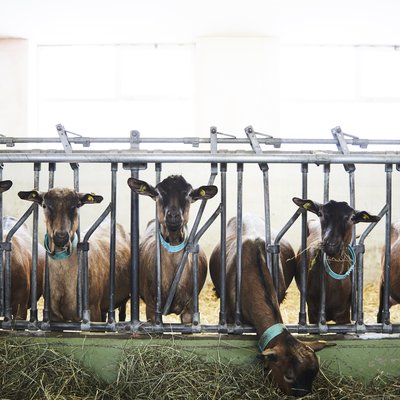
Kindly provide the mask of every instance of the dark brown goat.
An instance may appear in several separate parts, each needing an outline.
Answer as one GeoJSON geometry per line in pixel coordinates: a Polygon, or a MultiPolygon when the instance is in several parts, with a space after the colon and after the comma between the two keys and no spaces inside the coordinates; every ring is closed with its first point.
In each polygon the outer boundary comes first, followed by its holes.
{"type": "MultiPolygon", "coordinates": [[[[194,189],[181,175],[172,175],[163,180],[154,187],[143,181],[132,178],[128,178],[128,185],[136,193],[148,196],[155,200],[157,205],[158,219],[160,223],[161,258],[161,303],[163,308],[167,298],[169,290],[182,257],[187,238],[186,228],[188,223],[190,204],[198,200],[211,199],[217,192],[217,187],[210,185],[194,189]]],[[[155,322],[156,302],[156,239],[155,234],[156,226],[154,220],[149,223],[140,243],[140,259],[139,286],[140,295],[146,304],[146,316],[148,320],[155,322]]],[[[193,269],[191,256],[189,256],[185,266],[173,301],[170,308],[170,313],[174,313],[180,316],[182,323],[191,323],[193,310],[193,269]]],[[[200,291],[204,284],[207,273],[207,259],[204,251],[200,248],[198,263],[198,286],[200,291]]]]}
{"type": "MultiPolygon", "coordinates": [[[[310,200],[296,198],[292,199],[296,205],[319,216],[319,221],[313,220],[308,221],[307,252],[307,291],[306,298],[309,322],[313,324],[319,322],[319,314],[321,291],[321,274],[326,272],[325,278],[326,302],[325,309],[326,321],[334,321],[338,324],[350,323],[350,311],[352,291],[351,280],[349,276],[355,263],[355,256],[350,244],[352,237],[352,228],[354,224],[361,222],[376,222],[380,220],[379,216],[370,215],[367,211],[356,211],[345,202],[337,202],[333,200],[323,204],[310,200]]],[[[300,281],[300,254],[298,254],[298,267],[296,273],[296,281],[299,287],[300,281]]]]}
{"type": "MultiPolygon", "coordinates": [[[[393,305],[400,303],[400,232],[400,222],[395,222],[391,224],[390,241],[391,241],[390,248],[390,274],[389,281],[390,279],[389,292],[389,308],[393,305]]],[[[383,300],[384,292],[384,273],[382,272],[381,278],[380,289],[380,299],[377,320],[378,323],[382,323],[383,300]]],[[[383,271],[384,266],[385,258],[385,248],[383,248],[382,255],[382,269],[383,271]]]]}
{"type": "MultiPolygon", "coordinates": [[[[21,199],[37,202],[43,208],[47,232],[45,238],[45,245],[49,258],[48,262],[50,281],[50,305],[52,321],[79,321],[77,310],[77,285],[78,263],[77,248],[78,208],[86,204],[99,203],[104,199],[100,196],[87,193],[80,193],[68,188],[54,188],[45,193],[35,190],[17,193],[21,199]]],[[[90,238],[89,261],[89,301],[91,321],[104,321],[109,305],[109,276],[110,254],[110,228],[108,223],[103,223],[90,238]]],[[[115,307],[125,304],[130,294],[130,238],[121,225],[117,224],[115,272],[115,307]]]]}
{"type": "MultiPolygon", "coordinates": [[[[12,245],[11,260],[11,298],[12,316],[16,319],[27,319],[27,311],[31,306],[31,293],[32,253],[32,238],[26,226],[22,225],[13,236],[11,241],[12,245]]],[[[43,277],[45,257],[45,252],[42,246],[38,243],[38,255],[36,280],[37,284],[37,296],[36,300],[38,300],[42,294],[43,290],[43,277]]],[[[3,217],[3,236],[5,239],[9,231],[15,225],[17,219],[10,217],[3,217]]],[[[6,192],[12,185],[12,181],[0,181],[0,192],[6,192]]]]}
{"type": "MultiPolygon", "coordinates": [[[[243,216],[241,304],[242,323],[248,323],[254,326],[260,338],[259,347],[264,359],[265,368],[271,371],[272,376],[280,389],[288,395],[303,396],[311,391],[313,381],[319,370],[319,364],[315,352],[325,347],[326,343],[321,341],[304,343],[295,338],[284,326],[275,289],[268,268],[265,255],[265,233],[264,222],[261,218],[252,216],[243,216]]],[[[236,217],[229,221],[227,228],[226,255],[226,317],[228,323],[233,323],[235,318],[237,254],[236,250],[236,217]]],[[[280,288],[279,301],[283,300],[287,284],[293,276],[295,264],[295,254],[290,244],[284,240],[280,241],[280,288]]],[[[210,260],[210,273],[217,292],[220,293],[220,244],[213,250],[210,260]]]]}

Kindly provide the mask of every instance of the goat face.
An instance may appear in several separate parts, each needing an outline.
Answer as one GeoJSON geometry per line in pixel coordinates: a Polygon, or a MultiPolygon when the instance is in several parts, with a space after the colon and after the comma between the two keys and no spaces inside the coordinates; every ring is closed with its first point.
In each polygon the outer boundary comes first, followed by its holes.
{"type": "Polygon", "coordinates": [[[128,184],[133,191],[139,194],[149,196],[157,202],[158,218],[161,225],[165,228],[164,233],[168,232],[171,235],[182,235],[184,226],[188,223],[190,204],[200,199],[205,200],[214,197],[217,192],[217,187],[212,185],[204,186],[194,189],[181,175],[171,175],[159,183],[154,187],[146,182],[133,178],[128,178],[128,184]]]}
{"type": "Polygon", "coordinates": [[[305,200],[294,197],[293,202],[300,207],[315,214],[319,217],[321,229],[322,250],[330,257],[336,256],[342,252],[345,247],[351,242],[353,224],[360,222],[378,222],[381,217],[372,215],[365,211],[356,211],[345,202],[337,202],[332,200],[324,204],[321,204],[311,200],[305,200]]]}
{"type": "Polygon", "coordinates": [[[92,203],[99,203],[104,199],[100,196],[86,193],[79,193],[74,190],[66,188],[55,188],[45,192],[41,192],[34,190],[26,192],[19,192],[18,194],[21,199],[32,201],[41,205],[44,211],[44,215],[48,239],[47,245],[51,255],[64,250],[70,250],[72,241],[78,228],[79,219],[78,216],[78,208],[85,204],[92,203]]]}
{"type": "Polygon", "coordinates": [[[320,350],[329,344],[325,342],[321,341],[310,342],[306,344],[296,339],[289,333],[285,331],[280,339],[276,339],[276,345],[263,351],[264,361],[265,368],[271,371],[272,376],[277,385],[285,394],[300,397],[304,396],[311,392],[313,382],[319,371],[319,363],[315,352],[320,350]]]}

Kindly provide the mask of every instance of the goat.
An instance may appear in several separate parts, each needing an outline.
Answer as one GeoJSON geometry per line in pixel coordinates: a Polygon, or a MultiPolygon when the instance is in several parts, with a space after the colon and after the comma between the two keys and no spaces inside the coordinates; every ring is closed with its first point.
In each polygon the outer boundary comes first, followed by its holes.
{"type": "MultiPolygon", "coordinates": [[[[291,279],[295,265],[295,255],[291,245],[283,238],[280,243],[280,285],[282,289],[277,296],[268,267],[265,252],[265,231],[263,218],[247,215],[243,218],[242,229],[242,265],[241,298],[240,303],[242,322],[250,324],[254,326],[259,337],[258,345],[264,360],[264,367],[270,371],[279,388],[288,395],[303,396],[311,391],[313,381],[319,370],[319,364],[315,352],[324,348],[327,344],[321,341],[303,343],[293,336],[286,328],[283,322],[278,303],[283,300],[286,290],[286,285],[291,279]]],[[[232,218],[227,224],[226,255],[226,319],[229,324],[235,322],[237,256],[236,218],[232,218]]],[[[210,275],[218,295],[220,294],[220,260],[221,254],[220,243],[214,249],[210,258],[210,275]]]]}
{"type": "MultiPolygon", "coordinates": [[[[14,234],[11,241],[12,245],[11,260],[11,301],[12,315],[14,319],[21,319],[25,320],[27,317],[27,311],[31,306],[31,294],[32,254],[32,238],[25,223],[14,234]]],[[[45,252],[42,246],[38,243],[38,252],[36,280],[37,294],[36,301],[40,298],[43,292],[43,278],[45,258],[45,252]]],[[[5,240],[8,233],[18,220],[14,217],[8,216],[3,218],[3,236],[5,240]]],[[[12,185],[12,181],[6,180],[0,182],[0,192],[2,193],[8,190],[12,185]]]]}
{"type": "MultiPolygon", "coordinates": [[[[400,282],[399,278],[400,274],[400,222],[396,221],[391,224],[390,241],[390,256],[389,297],[389,308],[393,305],[400,303],[400,282]]],[[[383,307],[384,285],[384,275],[383,271],[385,263],[385,248],[383,248],[381,260],[382,269],[382,273],[380,283],[380,294],[379,307],[377,317],[377,322],[382,324],[383,320],[382,317],[383,307]]]]}
{"type": "MultiPolygon", "coordinates": [[[[214,197],[218,190],[216,186],[210,185],[194,189],[181,175],[170,175],[154,187],[148,183],[134,178],[128,178],[128,184],[131,190],[141,195],[149,196],[156,201],[158,217],[160,225],[161,261],[161,286],[162,308],[164,305],[176,271],[182,258],[188,237],[186,232],[189,215],[190,204],[200,199],[205,200],[214,197]]],[[[156,229],[156,220],[151,220],[148,225],[139,245],[139,289],[140,295],[146,305],[146,319],[155,322],[156,304],[156,239],[155,235],[156,229]]],[[[192,278],[193,272],[192,259],[190,255],[187,260],[173,301],[170,308],[170,312],[179,315],[182,323],[187,324],[192,322],[193,306],[193,282],[192,278]]],[[[204,284],[207,273],[207,258],[205,252],[200,248],[198,260],[198,287],[200,292],[204,284]]]]}
{"type": "MultiPolygon", "coordinates": [[[[309,322],[314,324],[319,322],[319,313],[321,292],[320,279],[322,273],[326,273],[325,278],[326,303],[325,308],[326,320],[342,324],[350,323],[350,311],[352,291],[352,285],[349,276],[355,265],[355,254],[350,244],[352,237],[352,228],[354,224],[361,222],[376,222],[380,220],[379,216],[372,215],[365,211],[356,211],[345,202],[337,202],[333,200],[323,204],[311,200],[294,197],[293,202],[302,209],[314,213],[319,217],[319,221],[313,220],[308,221],[307,244],[307,281],[306,298],[309,322]]],[[[295,275],[298,286],[300,285],[300,252],[298,258],[298,267],[295,275]]]]}
{"type": "MultiPolygon", "coordinates": [[[[78,257],[77,250],[78,208],[86,204],[100,203],[104,197],[88,193],[80,193],[68,188],[54,188],[46,192],[40,192],[36,190],[19,192],[18,194],[21,199],[35,202],[42,206],[44,213],[46,232],[44,243],[48,256],[48,262],[50,286],[50,321],[79,321],[77,310],[77,291],[78,257]]],[[[110,229],[108,223],[103,223],[95,232],[90,240],[89,261],[89,301],[91,322],[104,321],[109,305],[109,274],[110,252],[110,229]]],[[[115,271],[115,306],[124,305],[130,294],[130,238],[121,225],[117,223],[115,271]]]]}

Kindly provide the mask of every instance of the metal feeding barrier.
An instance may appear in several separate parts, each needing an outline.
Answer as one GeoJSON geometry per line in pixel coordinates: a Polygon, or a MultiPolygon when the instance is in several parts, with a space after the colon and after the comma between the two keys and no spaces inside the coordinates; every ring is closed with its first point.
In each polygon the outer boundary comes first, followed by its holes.
{"type": "MultiPolygon", "coordinates": [[[[79,190],[79,163],[96,163],[109,164],[111,168],[111,202],[90,228],[83,239],[79,238],[78,249],[79,269],[77,285],[77,312],[82,322],[56,322],[50,320],[50,296],[49,273],[47,261],[45,267],[43,320],[38,317],[36,272],[38,261],[38,204],[32,204],[0,244],[0,328],[4,330],[55,331],[133,332],[137,333],[168,332],[194,333],[199,332],[240,334],[255,331],[253,327],[243,324],[241,320],[241,291],[242,262],[241,255],[243,192],[243,164],[258,164],[262,173],[265,229],[265,251],[275,287],[279,286],[278,262],[280,249],[278,243],[301,215],[301,265],[299,319],[297,324],[287,326],[290,331],[300,333],[400,333],[400,324],[391,324],[389,307],[390,263],[390,233],[392,202],[392,180],[393,164],[400,171],[400,151],[367,151],[369,145],[400,146],[400,140],[367,140],[343,133],[339,127],[332,129],[332,139],[280,139],[255,132],[251,126],[245,128],[246,137],[242,138],[218,132],[217,127],[211,127],[209,138],[188,137],[180,138],[143,138],[138,131],[132,131],[128,138],[92,138],[80,136],[67,131],[62,125],[57,125],[58,138],[20,138],[0,136],[0,163],[0,181],[3,177],[3,169],[10,163],[33,164],[35,188],[39,188],[39,177],[42,164],[48,164],[49,177],[48,188],[54,187],[54,177],[57,163],[69,163],[73,169],[74,189],[79,190]],[[300,165],[302,184],[302,197],[307,199],[308,185],[308,166],[312,164],[323,165],[324,181],[324,202],[329,199],[330,164],[342,164],[349,175],[350,205],[355,208],[355,178],[356,164],[379,164],[385,166],[386,180],[386,201],[378,216],[386,216],[383,308],[382,323],[365,324],[363,313],[363,269],[364,241],[376,224],[370,224],[358,240],[353,229],[352,247],[356,256],[356,267],[351,276],[353,288],[352,309],[352,323],[343,325],[325,323],[325,280],[321,277],[322,293],[320,303],[320,320],[318,324],[308,324],[306,318],[306,284],[307,256],[306,251],[307,215],[298,209],[271,242],[269,164],[296,164],[300,165]],[[154,324],[139,319],[139,201],[137,193],[131,192],[131,215],[130,222],[131,244],[131,284],[130,315],[127,321],[116,320],[114,307],[115,273],[116,210],[118,201],[117,176],[119,164],[135,178],[151,163],[155,164],[156,182],[160,181],[162,165],[166,163],[196,163],[209,164],[211,169],[208,183],[213,184],[219,174],[220,180],[220,204],[201,228],[200,224],[207,202],[203,199],[196,216],[180,264],[177,270],[164,305],[161,300],[161,259],[157,257],[156,320],[154,324]],[[195,272],[197,268],[198,241],[219,216],[220,222],[221,260],[221,280],[218,324],[212,325],[202,324],[200,319],[197,274],[193,273],[194,285],[194,307],[192,324],[169,323],[163,325],[162,316],[167,314],[175,295],[187,258],[192,255],[195,272]],[[110,242],[109,305],[107,322],[90,322],[88,268],[88,256],[90,236],[107,216],[111,220],[110,242]],[[31,215],[33,222],[31,306],[29,320],[14,320],[11,312],[11,267],[12,237],[18,229],[31,215]],[[227,164],[236,164],[237,184],[237,276],[235,318],[235,324],[227,324],[225,295],[227,199],[227,164]],[[61,144],[62,148],[58,150],[17,150],[13,148],[20,144],[61,144]],[[190,150],[158,151],[146,149],[147,144],[173,144],[191,146],[190,150]],[[338,150],[284,150],[285,145],[312,146],[335,146],[338,150]],[[115,150],[94,150],[89,147],[95,144],[106,145],[110,143],[128,147],[115,150]],[[231,145],[235,150],[221,150],[221,145],[231,145]],[[350,151],[349,146],[359,147],[360,151],[350,151]],[[73,146],[84,146],[84,150],[73,149],[73,146]]],[[[160,255],[160,238],[156,234],[157,251],[160,255]]],[[[0,194],[0,216],[3,216],[3,200],[0,194]]],[[[2,233],[3,227],[0,217],[0,228],[2,233]]]]}

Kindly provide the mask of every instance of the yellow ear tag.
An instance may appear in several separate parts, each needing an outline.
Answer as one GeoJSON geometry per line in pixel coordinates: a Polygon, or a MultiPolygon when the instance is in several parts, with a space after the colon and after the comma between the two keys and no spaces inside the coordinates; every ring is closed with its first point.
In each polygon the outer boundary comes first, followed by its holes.
{"type": "Polygon", "coordinates": [[[93,202],[94,201],[94,197],[90,195],[88,195],[87,198],[88,201],[93,202]]]}
{"type": "Polygon", "coordinates": [[[309,210],[307,209],[311,208],[311,203],[308,202],[304,204],[303,207],[304,209],[309,210]]]}
{"type": "Polygon", "coordinates": [[[366,214],[363,214],[362,218],[364,219],[362,220],[368,220],[369,218],[370,217],[366,214]]]}
{"type": "Polygon", "coordinates": [[[199,192],[199,195],[202,197],[204,197],[206,194],[205,190],[203,189],[202,188],[199,192]]]}
{"type": "Polygon", "coordinates": [[[35,198],[36,197],[36,193],[32,192],[34,193],[31,193],[31,197],[35,198]]]}
{"type": "Polygon", "coordinates": [[[146,185],[142,184],[144,185],[141,185],[138,191],[140,192],[144,192],[146,189],[146,185]]]}

